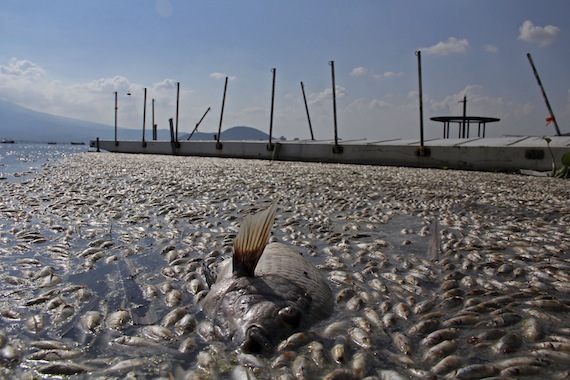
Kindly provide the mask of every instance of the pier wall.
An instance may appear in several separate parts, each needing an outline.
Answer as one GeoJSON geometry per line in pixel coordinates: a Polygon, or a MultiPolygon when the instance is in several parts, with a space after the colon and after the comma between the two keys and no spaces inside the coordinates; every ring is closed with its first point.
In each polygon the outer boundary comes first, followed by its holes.
{"type": "MultiPolygon", "coordinates": [[[[267,141],[222,141],[221,146],[217,146],[216,141],[181,141],[174,143],[167,141],[118,141],[98,140],[99,149],[120,153],[150,154],[236,158],[312,162],[320,162],[439,168],[493,171],[516,171],[523,169],[541,171],[548,171],[552,169],[552,160],[545,141],[537,137],[506,137],[486,139],[441,139],[426,141],[422,150],[418,141],[407,140],[377,141],[359,140],[338,142],[342,150],[339,154],[333,141],[275,141],[270,151],[267,141]]],[[[563,154],[570,150],[570,137],[553,137],[551,143],[551,149],[558,165],[563,154]]],[[[97,147],[97,141],[91,141],[91,147],[97,147]]]]}

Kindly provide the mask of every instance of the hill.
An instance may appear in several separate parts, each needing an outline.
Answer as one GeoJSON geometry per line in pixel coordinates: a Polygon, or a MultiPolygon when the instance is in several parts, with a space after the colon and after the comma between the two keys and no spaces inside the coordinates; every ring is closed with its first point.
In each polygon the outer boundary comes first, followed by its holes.
{"type": "MultiPolygon", "coordinates": [[[[243,126],[237,126],[222,131],[220,139],[223,140],[267,140],[269,137],[269,135],[257,129],[251,127],[243,126]]],[[[192,135],[191,140],[211,140],[215,139],[215,134],[211,133],[197,132],[192,135]]],[[[179,140],[186,140],[190,134],[184,134],[179,135],[179,140]]]]}
{"type": "MultiPolygon", "coordinates": [[[[114,140],[114,126],[76,119],[58,116],[40,112],[0,99],[0,140],[10,140],[30,142],[49,142],[68,143],[72,141],[81,141],[86,143],[98,137],[104,140],[114,140]]],[[[257,140],[268,139],[268,135],[254,128],[242,126],[222,130],[221,140],[257,140]]],[[[118,128],[117,134],[120,140],[140,140],[143,131],[123,128],[118,128]]],[[[192,136],[192,140],[214,140],[214,133],[197,132],[192,136]]],[[[161,128],[158,132],[158,140],[170,140],[170,130],[161,128]]],[[[179,133],[179,140],[186,140],[188,133],[179,133]]],[[[152,132],[149,128],[146,132],[146,138],[150,140],[152,132]]]]}

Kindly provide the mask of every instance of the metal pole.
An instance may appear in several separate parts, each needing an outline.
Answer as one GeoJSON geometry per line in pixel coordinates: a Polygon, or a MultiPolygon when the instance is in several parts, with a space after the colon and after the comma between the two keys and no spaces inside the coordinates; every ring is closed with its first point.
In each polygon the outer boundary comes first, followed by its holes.
{"type": "MultiPolygon", "coordinates": [[[[463,95],[463,138],[467,137],[466,136],[465,135],[466,130],[465,129],[467,126],[467,121],[465,118],[467,115],[467,95],[463,95]]],[[[468,138],[469,136],[469,132],[467,132],[467,136],[468,138]]]]}
{"type": "Polygon", "coordinates": [[[276,72],[276,68],[272,68],[271,71],[273,73],[272,86],[272,92],[271,103],[270,116],[269,137],[269,143],[267,147],[267,150],[271,151],[275,148],[274,147],[272,143],[272,132],[273,126],[274,104],[275,86],[276,72]]]}
{"type": "Polygon", "coordinates": [[[342,149],[338,144],[337,118],[336,99],[336,91],[335,78],[334,65],[334,61],[330,61],[329,64],[331,66],[332,84],[333,109],[334,125],[334,131],[335,145],[333,148],[333,152],[336,153],[342,153],[342,149]]]}
{"type": "Polygon", "coordinates": [[[169,118],[169,126],[170,130],[171,144],[174,145],[175,141],[174,132],[173,119],[171,118],[169,118]]]}
{"type": "Polygon", "coordinates": [[[118,95],[117,91],[114,92],[115,100],[115,105],[114,124],[114,136],[115,146],[119,145],[118,144],[117,137],[117,122],[118,104],[118,95]]]}
{"type": "Polygon", "coordinates": [[[530,53],[527,53],[527,56],[537,81],[542,93],[547,108],[550,115],[549,119],[551,119],[554,125],[556,132],[556,133],[560,137],[561,133],[558,126],[557,121],[552,110],[548,99],[542,84],[538,73],[536,69],[530,53]]]}
{"type": "Polygon", "coordinates": [[[225,84],[224,88],[223,99],[221,109],[220,119],[219,124],[219,128],[217,136],[216,149],[222,149],[223,146],[220,142],[220,138],[222,125],[223,115],[225,104],[226,96],[228,81],[228,77],[226,77],[225,80],[225,84]]]}
{"type": "Polygon", "coordinates": [[[143,114],[143,131],[142,138],[143,146],[146,146],[145,137],[146,118],[146,112],[147,94],[147,88],[144,88],[144,95],[143,114]]]}
{"type": "Polygon", "coordinates": [[[209,112],[211,108],[209,106],[208,108],[196,125],[194,129],[191,133],[187,138],[187,140],[190,140],[192,136],[197,130],[199,126],[205,117],[208,112],[209,112]]]}
{"type": "Polygon", "coordinates": [[[151,101],[152,107],[152,122],[153,140],[157,140],[157,134],[155,122],[155,99],[152,99],[152,103],[151,101]]]}
{"type": "Polygon", "coordinates": [[[466,108],[467,102],[466,95],[464,95],[464,97],[462,101],[459,101],[459,103],[463,103],[463,112],[462,123],[460,129],[459,137],[461,138],[465,138],[466,136],[466,108]]]}
{"type": "Polygon", "coordinates": [[[176,116],[175,137],[175,141],[178,142],[179,114],[179,106],[180,86],[180,82],[177,82],[177,92],[176,111],[176,116]]]}
{"type": "Polygon", "coordinates": [[[423,110],[423,99],[422,80],[422,76],[421,55],[421,51],[417,50],[416,53],[418,64],[418,70],[419,92],[419,105],[420,127],[420,146],[423,150],[424,144],[424,133],[423,110]]]}
{"type": "Polygon", "coordinates": [[[304,86],[303,82],[300,82],[305,106],[308,122],[311,136],[311,140],[315,140],[314,138],[311,121],[310,117],[309,110],[305,93],[304,86]]]}

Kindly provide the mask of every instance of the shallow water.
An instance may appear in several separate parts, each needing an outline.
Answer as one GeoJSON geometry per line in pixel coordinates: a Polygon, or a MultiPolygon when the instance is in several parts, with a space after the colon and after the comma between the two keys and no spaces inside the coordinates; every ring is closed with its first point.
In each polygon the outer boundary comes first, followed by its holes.
{"type": "Polygon", "coordinates": [[[129,155],[91,153],[74,156],[18,183],[6,183],[0,189],[0,275],[2,288],[0,330],[7,332],[7,345],[17,353],[1,359],[4,373],[15,377],[37,373],[50,363],[79,364],[87,372],[83,377],[114,376],[121,378],[131,371],[143,378],[172,375],[177,378],[224,378],[245,371],[258,378],[321,377],[337,370],[336,376],[395,378],[438,378],[478,363],[491,365],[492,376],[509,369],[502,360],[521,357],[533,362],[520,371],[538,371],[537,377],[563,377],[570,369],[562,350],[541,347],[556,340],[570,342],[569,301],[570,192],[566,181],[501,174],[345,165],[289,163],[207,158],[129,155]],[[206,320],[195,301],[200,297],[187,287],[193,278],[204,282],[204,264],[214,270],[217,263],[231,251],[231,240],[244,216],[278,198],[279,208],[272,239],[294,246],[325,272],[337,300],[333,316],[309,329],[310,341],[298,344],[279,362],[282,352],[253,359],[239,354],[225,337],[205,334],[206,320]],[[186,305],[200,326],[141,348],[115,343],[118,337],[145,336],[145,326],[131,321],[115,329],[104,323],[90,333],[81,328],[80,319],[90,311],[98,311],[108,323],[113,312],[124,308],[134,317],[148,304],[152,309],[147,322],[158,325],[169,311],[186,305]],[[81,354],[68,360],[36,360],[32,341],[57,340],[81,354]],[[457,330],[448,353],[433,352],[423,341],[430,332],[451,326],[457,330]],[[442,248],[439,261],[428,258],[429,227],[437,217],[442,248]],[[479,335],[494,328],[520,339],[511,347],[503,348],[499,336],[489,340],[479,335]],[[527,320],[539,320],[543,333],[538,337],[527,337],[527,320]],[[63,305],[49,309],[48,302],[58,297],[74,310],[70,316],[62,315],[63,305]],[[460,363],[447,371],[434,366],[448,355],[460,363]],[[369,334],[369,344],[362,344],[353,335],[355,326],[369,334]],[[320,342],[326,348],[322,361],[317,359],[311,341],[320,342]],[[341,361],[333,360],[334,345],[342,343],[345,353],[341,361]],[[178,351],[182,340],[193,339],[195,346],[186,353],[178,351]],[[308,374],[302,374],[296,361],[305,356],[309,359],[308,374]],[[181,300],[175,305],[168,298],[172,288],[180,292],[181,300]],[[25,323],[33,315],[42,317],[46,326],[25,323]],[[154,297],[141,295],[148,285],[159,289],[154,297]],[[399,334],[404,334],[412,348],[402,349],[399,334]],[[369,315],[370,308],[383,320],[379,326],[369,315]],[[415,309],[421,302],[433,304],[429,310],[415,309]],[[331,333],[330,325],[341,320],[346,322],[331,333]],[[476,321],[469,323],[459,320],[467,315],[476,321]],[[510,316],[509,324],[499,319],[501,315],[510,316]],[[49,271],[57,281],[47,282],[49,271]],[[124,369],[111,366],[122,361],[124,369]],[[125,277],[125,264],[131,272],[125,277]]]}
{"type": "Polygon", "coordinates": [[[3,142],[0,146],[0,180],[10,182],[21,181],[22,179],[29,178],[35,173],[41,170],[46,165],[57,161],[60,159],[79,153],[88,151],[88,145],[54,144],[26,143],[4,144],[3,142]]]}

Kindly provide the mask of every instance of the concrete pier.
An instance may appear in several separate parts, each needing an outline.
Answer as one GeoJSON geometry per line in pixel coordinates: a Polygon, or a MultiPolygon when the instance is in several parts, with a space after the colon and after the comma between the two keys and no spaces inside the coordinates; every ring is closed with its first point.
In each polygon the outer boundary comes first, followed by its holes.
{"type": "MultiPolygon", "coordinates": [[[[522,169],[540,171],[548,171],[552,169],[552,158],[545,140],[540,137],[519,136],[515,137],[457,139],[440,139],[426,140],[421,150],[419,140],[338,140],[343,149],[339,154],[335,149],[335,140],[311,140],[275,141],[273,150],[269,150],[267,141],[222,141],[221,148],[216,146],[216,141],[181,141],[177,142],[161,141],[126,141],[98,140],[99,148],[110,152],[125,153],[198,156],[291,161],[341,163],[431,168],[443,168],[488,171],[518,171],[522,169]]],[[[570,151],[570,136],[551,136],[550,148],[558,168],[563,154],[570,151]]],[[[97,141],[91,141],[91,147],[97,147],[97,141]]]]}

